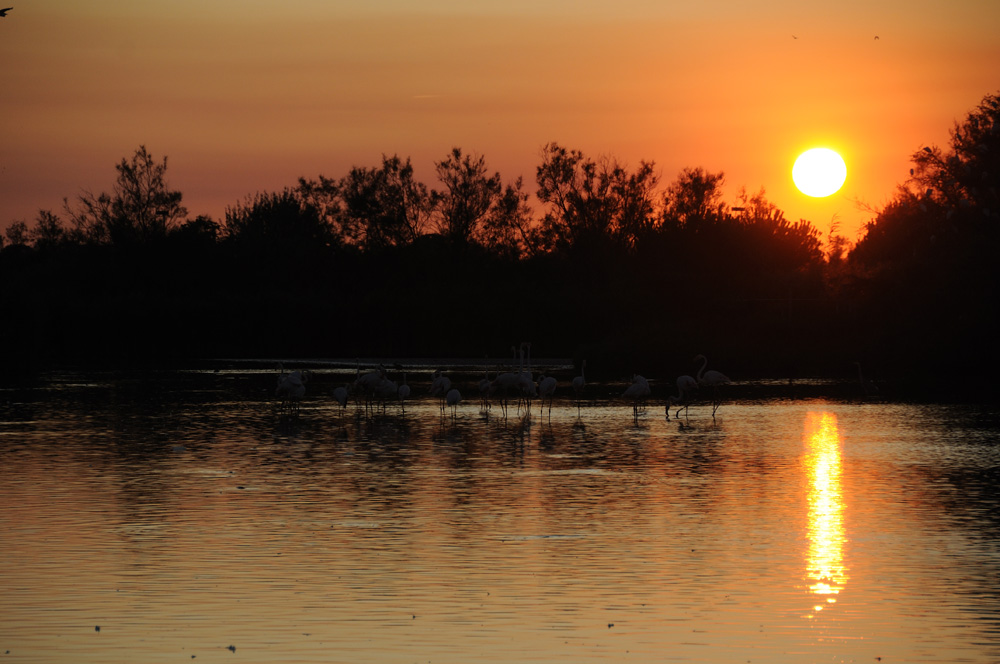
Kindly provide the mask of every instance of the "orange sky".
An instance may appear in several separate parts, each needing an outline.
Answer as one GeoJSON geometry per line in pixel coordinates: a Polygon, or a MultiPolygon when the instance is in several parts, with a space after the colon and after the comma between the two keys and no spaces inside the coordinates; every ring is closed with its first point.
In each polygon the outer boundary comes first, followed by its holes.
{"type": "Polygon", "coordinates": [[[18,219],[32,222],[39,208],[61,212],[63,197],[112,189],[114,164],[144,143],[155,157],[169,156],[168,184],[183,193],[188,212],[221,218],[226,207],[258,191],[278,191],[304,176],[342,177],[352,165],[375,166],[383,153],[411,157],[418,177],[433,185],[434,164],[454,146],[479,154],[508,181],[522,174],[531,193],[541,146],[552,140],[593,157],[609,154],[634,167],[640,159],[656,161],[666,185],[686,166],[725,172],[730,203],[741,185],[755,193],[761,186],[789,219],[807,218],[825,233],[835,215],[843,233],[852,234],[871,216],[854,202],[883,205],[908,174],[910,153],[927,144],[947,145],[949,129],[989,94],[1000,91],[1000,3],[990,0],[805,3],[799,1],[667,3],[657,0],[584,1],[540,0],[331,2],[324,0],[234,0],[10,1],[13,9],[0,23],[0,228],[18,219]],[[848,178],[841,192],[827,199],[811,199],[795,191],[790,170],[797,153],[819,145],[835,148],[848,162],[848,178]]]}

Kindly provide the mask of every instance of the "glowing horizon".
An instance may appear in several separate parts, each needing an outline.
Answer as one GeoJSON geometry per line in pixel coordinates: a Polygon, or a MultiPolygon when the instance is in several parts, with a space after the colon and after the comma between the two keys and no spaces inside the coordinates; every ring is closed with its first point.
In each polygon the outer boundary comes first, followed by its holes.
{"type": "Polygon", "coordinates": [[[596,158],[607,154],[635,167],[640,160],[655,161],[665,185],[689,166],[726,174],[727,202],[733,202],[740,187],[765,193],[791,220],[807,219],[824,233],[835,218],[849,236],[871,217],[855,203],[885,204],[909,172],[909,155],[925,144],[947,145],[949,129],[996,87],[992,63],[1000,59],[1000,46],[988,28],[1000,21],[1000,8],[964,2],[916,16],[901,1],[874,8],[857,1],[823,13],[783,0],[750,9],[703,7],[673,8],[642,0],[627,0],[612,10],[596,4],[483,2],[472,7],[442,0],[416,8],[386,0],[365,6],[297,0],[281,5],[222,1],[207,7],[188,1],[86,5],[57,0],[43,7],[21,4],[0,21],[2,111],[5,121],[0,132],[0,228],[16,220],[32,221],[40,208],[61,212],[63,198],[111,189],[115,164],[144,144],[155,157],[169,157],[168,182],[182,193],[190,215],[223,216],[224,209],[260,191],[278,191],[305,177],[344,175],[353,166],[375,166],[383,153],[411,158],[418,179],[434,184],[434,164],[455,147],[479,154],[508,182],[522,176],[531,193],[541,146],[553,141],[596,158]],[[794,189],[787,166],[806,146],[828,144],[851,165],[850,185],[828,199],[809,199],[794,189]]]}

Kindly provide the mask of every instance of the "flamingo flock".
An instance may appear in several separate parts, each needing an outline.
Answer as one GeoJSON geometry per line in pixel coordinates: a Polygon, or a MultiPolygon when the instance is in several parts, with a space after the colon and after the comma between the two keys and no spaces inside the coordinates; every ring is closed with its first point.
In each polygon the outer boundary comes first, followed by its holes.
{"type": "MultiPolygon", "coordinates": [[[[517,346],[511,346],[512,360],[506,371],[498,364],[491,379],[488,364],[476,386],[479,394],[480,412],[488,416],[494,403],[499,405],[503,418],[507,418],[512,404],[516,403],[517,412],[530,416],[534,398],[540,402],[540,416],[547,413],[550,418],[559,383],[555,376],[542,374],[535,378],[531,363],[531,342],[523,342],[517,346]]],[[[392,365],[391,371],[381,364],[364,372],[358,359],[353,382],[334,387],[330,392],[343,414],[352,399],[367,416],[386,412],[389,404],[397,404],[400,413],[405,413],[406,401],[411,398],[413,388],[408,384],[406,368],[398,364],[392,365]]],[[[713,420],[722,404],[723,388],[733,382],[719,370],[709,369],[707,356],[700,354],[692,358],[692,365],[699,365],[695,376],[685,374],[676,378],[676,393],[666,397],[665,414],[667,418],[680,419],[682,410],[686,419],[691,405],[707,401],[712,405],[711,413],[713,420]]],[[[305,370],[295,370],[287,373],[279,363],[275,394],[278,410],[283,416],[298,417],[311,373],[305,370]]],[[[440,415],[455,418],[463,400],[461,392],[443,369],[433,371],[427,395],[439,401],[440,415]]],[[[633,417],[636,421],[654,392],[649,380],[640,374],[632,374],[620,398],[631,407],[633,417]]],[[[587,387],[586,374],[587,362],[585,358],[580,365],[580,372],[570,383],[579,418],[587,387]]]]}

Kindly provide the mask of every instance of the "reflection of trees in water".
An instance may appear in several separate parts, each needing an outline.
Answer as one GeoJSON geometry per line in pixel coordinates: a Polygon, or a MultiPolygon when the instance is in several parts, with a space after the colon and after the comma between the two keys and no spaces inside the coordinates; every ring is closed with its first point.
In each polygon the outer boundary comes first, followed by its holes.
{"type": "Polygon", "coordinates": [[[932,430],[924,435],[934,444],[931,448],[937,456],[931,462],[914,465],[910,470],[920,477],[915,484],[923,489],[909,496],[922,509],[928,506],[935,510],[940,506],[944,511],[949,522],[962,529],[969,541],[988,551],[1000,535],[1000,462],[1000,433],[1000,415],[990,406],[955,406],[925,406],[922,413],[932,430]]]}

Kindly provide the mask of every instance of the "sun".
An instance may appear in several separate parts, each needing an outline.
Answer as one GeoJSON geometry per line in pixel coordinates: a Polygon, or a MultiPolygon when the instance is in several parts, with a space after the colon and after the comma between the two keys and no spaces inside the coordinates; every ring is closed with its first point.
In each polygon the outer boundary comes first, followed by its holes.
{"type": "Polygon", "coordinates": [[[829,196],[838,191],[845,182],[847,173],[846,164],[839,154],[829,148],[813,148],[799,155],[794,164],[792,171],[792,179],[799,190],[806,195],[813,197],[824,197],[829,196]]]}

